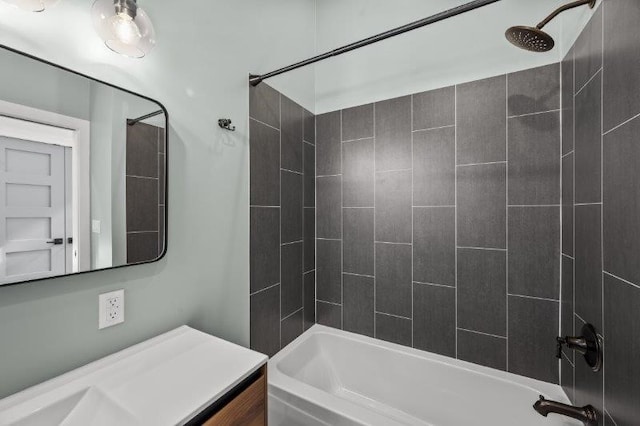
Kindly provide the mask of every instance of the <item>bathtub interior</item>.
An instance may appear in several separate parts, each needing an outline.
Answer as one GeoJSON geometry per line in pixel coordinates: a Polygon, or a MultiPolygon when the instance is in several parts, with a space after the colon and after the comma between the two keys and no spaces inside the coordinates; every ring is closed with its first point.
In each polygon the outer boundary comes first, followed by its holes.
{"type": "MultiPolygon", "coordinates": [[[[533,386],[538,382],[528,379],[529,386],[493,374],[491,369],[474,367],[464,368],[465,363],[457,361],[455,365],[442,357],[432,355],[428,357],[402,349],[395,350],[364,339],[321,332],[313,332],[298,341],[293,349],[284,354],[275,365],[279,372],[303,384],[372,411],[402,424],[447,425],[476,424],[472,421],[480,416],[487,424],[498,425],[508,424],[515,418],[519,418],[522,425],[539,424],[543,418],[532,410],[532,405],[540,395],[568,403],[566,396],[561,391],[550,395],[544,393],[549,390],[548,384],[539,382],[540,386],[533,386]]],[[[577,425],[581,423],[555,418],[543,424],[552,425],[577,425]]]]}

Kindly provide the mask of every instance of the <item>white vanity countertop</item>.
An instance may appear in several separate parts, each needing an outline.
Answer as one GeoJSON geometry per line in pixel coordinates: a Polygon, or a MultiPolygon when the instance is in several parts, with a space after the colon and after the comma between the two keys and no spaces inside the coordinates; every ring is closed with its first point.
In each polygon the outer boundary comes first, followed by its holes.
{"type": "Polygon", "coordinates": [[[89,364],[58,377],[13,395],[0,401],[0,425],[30,426],[56,424],[68,426],[114,424],[121,426],[146,425],[169,425],[184,424],[237,385],[267,362],[267,356],[184,326],[89,364]]]}

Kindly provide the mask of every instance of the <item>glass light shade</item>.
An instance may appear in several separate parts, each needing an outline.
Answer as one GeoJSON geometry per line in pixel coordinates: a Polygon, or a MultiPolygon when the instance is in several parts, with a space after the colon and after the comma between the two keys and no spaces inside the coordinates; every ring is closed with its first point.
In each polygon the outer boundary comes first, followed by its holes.
{"type": "Polygon", "coordinates": [[[56,3],[59,0],[4,0],[5,2],[25,11],[37,12],[41,12],[56,3]]]}
{"type": "Polygon", "coordinates": [[[151,21],[146,13],[132,0],[126,2],[129,6],[133,5],[135,9],[134,15],[116,7],[117,0],[95,0],[92,9],[92,16],[93,24],[98,34],[102,39],[107,47],[113,51],[132,58],[141,58],[150,52],[155,45],[155,32],[151,21]]]}

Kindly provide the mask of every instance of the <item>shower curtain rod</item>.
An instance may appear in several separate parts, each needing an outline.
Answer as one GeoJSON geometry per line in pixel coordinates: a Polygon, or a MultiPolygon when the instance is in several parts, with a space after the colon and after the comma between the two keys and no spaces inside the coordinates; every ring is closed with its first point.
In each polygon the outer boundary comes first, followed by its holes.
{"type": "Polygon", "coordinates": [[[127,124],[131,126],[141,121],[163,114],[164,112],[163,110],[159,110],[154,112],[153,112],[134,119],[129,119],[127,120],[127,124]]]}
{"type": "Polygon", "coordinates": [[[395,36],[429,25],[494,3],[501,0],[476,0],[470,2],[434,15],[376,35],[367,38],[344,46],[325,53],[268,73],[260,75],[250,74],[249,81],[252,86],[256,86],[264,80],[320,61],[346,53],[395,36]]]}

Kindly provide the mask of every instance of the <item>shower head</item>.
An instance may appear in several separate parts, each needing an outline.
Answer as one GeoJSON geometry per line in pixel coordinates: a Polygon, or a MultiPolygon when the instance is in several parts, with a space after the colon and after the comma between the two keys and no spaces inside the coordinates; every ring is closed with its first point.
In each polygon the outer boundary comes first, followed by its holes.
{"type": "Polygon", "coordinates": [[[541,29],[545,26],[559,14],[567,10],[583,5],[587,5],[591,8],[595,8],[596,0],[578,0],[560,7],[554,11],[546,18],[535,27],[521,26],[515,26],[508,29],[505,34],[507,40],[517,47],[534,52],[546,52],[554,48],[555,43],[552,37],[541,29]]]}
{"type": "Polygon", "coordinates": [[[517,47],[533,52],[546,52],[552,50],[555,44],[554,39],[547,33],[537,28],[524,26],[515,26],[508,29],[505,34],[507,40],[517,47]]]}

